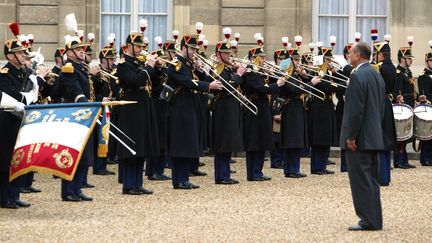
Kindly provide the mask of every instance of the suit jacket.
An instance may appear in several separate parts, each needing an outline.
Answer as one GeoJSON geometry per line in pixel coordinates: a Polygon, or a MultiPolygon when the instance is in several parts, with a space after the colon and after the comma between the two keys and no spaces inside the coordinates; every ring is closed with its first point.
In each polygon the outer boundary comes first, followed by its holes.
{"type": "Polygon", "coordinates": [[[342,149],[348,149],[346,143],[346,139],[356,139],[357,150],[382,150],[384,147],[383,138],[382,123],[384,111],[385,87],[384,81],[379,73],[371,67],[368,62],[362,65],[350,75],[350,83],[347,89],[346,94],[345,104],[341,132],[340,143],[342,149]]]}

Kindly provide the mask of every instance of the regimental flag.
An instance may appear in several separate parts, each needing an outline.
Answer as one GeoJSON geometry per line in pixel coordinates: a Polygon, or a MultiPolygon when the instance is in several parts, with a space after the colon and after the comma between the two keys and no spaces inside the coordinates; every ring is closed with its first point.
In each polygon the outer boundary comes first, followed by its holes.
{"type": "Polygon", "coordinates": [[[12,158],[10,170],[10,182],[17,177],[32,171],[55,175],[66,180],[72,180],[84,149],[90,135],[101,112],[101,102],[93,103],[79,103],[42,105],[26,106],[22,123],[19,131],[12,158]]]}
{"type": "Polygon", "coordinates": [[[101,109],[103,109],[103,113],[101,117],[101,121],[98,130],[99,128],[98,135],[98,142],[97,157],[103,158],[107,157],[108,149],[109,134],[110,128],[110,113],[109,106],[105,106],[101,109]]]}

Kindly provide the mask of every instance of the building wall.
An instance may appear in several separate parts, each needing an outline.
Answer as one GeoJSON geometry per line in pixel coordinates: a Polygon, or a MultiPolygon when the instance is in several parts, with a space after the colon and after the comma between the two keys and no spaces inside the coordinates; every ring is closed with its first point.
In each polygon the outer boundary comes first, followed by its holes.
{"type": "MultiPolygon", "coordinates": [[[[290,36],[290,43],[295,35],[303,35],[303,43],[302,50],[307,51],[306,47],[312,37],[312,0],[174,0],[174,28],[179,30],[181,34],[190,33],[195,33],[195,22],[200,21],[205,24],[204,34],[211,44],[222,39],[222,29],[227,26],[232,27],[233,33],[241,32],[240,49],[239,57],[246,55],[247,49],[255,45],[253,34],[260,31],[265,39],[265,50],[270,54],[274,49],[282,48],[281,41],[281,36],[290,36]]],[[[64,16],[72,12],[76,14],[79,27],[87,33],[92,31],[96,36],[96,43],[99,39],[100,0],[0,0],[0,45],[3,46],[5,39],[13,37],[6,24],[17,19],[21,28],[21,33],[27,34],[31,33],[35,35],[34,51],[39,47],[47,60],[52,60],[55,48],[64,44],[63,36],[71,33],[66,31],[63,22],[64,16]]],[[[432,37],[432,20],[429,16],[432,11],[432,6],[428,0],[392,0],[390,4],[389,29],[392,36],[391,44],[395,62],[398,47],[407,45],[406,38],[410,34],[416,38],[413,46],[414,60],[415,64],[422,65],[424,53],[429,50],[427,43],[432,37]]],[[[4,59],[3,53],[0,53],[0,59],[4,59]]],[[[213,44],[209,50],[213,50],[213,44]]]]}

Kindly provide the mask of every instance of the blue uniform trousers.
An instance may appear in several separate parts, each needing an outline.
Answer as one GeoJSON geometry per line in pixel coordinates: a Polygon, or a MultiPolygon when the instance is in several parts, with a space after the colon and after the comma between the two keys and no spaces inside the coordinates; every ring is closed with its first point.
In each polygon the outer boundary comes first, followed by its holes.
{"type": "Polygon", "coordinates": [[[280,147],[275,144],[275,149],[270,151],[270,155],[271,167],[276,167],[283,166],[284,164],[284,153],[283,149],[279,148],[280,147]]]}
{"type": "Polygon", "coordinates": [[[284,169],[284,173],[285,175],[292,174],[299,174],[300,164],[301,153],[302,149],[285,149],[284,154],[285,159],[284,169]]]}
{"type": "Polygon", "coordinates": [[[124,161],[122,160],[118,160],[118,181],[120,184],[123,183],[124,167],[124,161]]]}
{"type": "Polygon", "coordinates": [[[395,167],[399,165],[407,165],[408,163],[408,156],[406,150],[406,143],[405,143],[401,142],[403,143],[398,143],[397,149],[394,152],[394,160],[393,162],[395,167]]]}
{"type": "Polygon", "coordinates": [[[196,158],[183,158],[173,157],[171,158],[172,164],[172,184],[175,185],[180,183],[184,183],[189,181],[189,174],[191,170],[191,165],[194,160],[196,160],[196,158]]]}
{"type": "Polygon", "coordinates": [[[70,195],[76,195],[76,196],[82,193],[81,187],[82,187],[84,181],[85,171],[89,167],[79,164],[78,165],[75,174],[72,180],[73,181],[62,180],[61,190],[61,194],[62,198],[63,198],[70,195]]]}
{"type": "Polygon", "coordinates": [[[265,151],[249,151],[251,152],[246,152],[246,157],[247,175],[247,179],[250,180],[254,178],[259,178],[263,176],[262,170],[263,168],[265,153],[265,151]]]}
{"type": "Polygon", "coordinates": [[[420,154],[420,162],[421,164],[428,163],[432,162],[432,140],[427,140],[429,141],[422,141],[421,149],[420,154]]]}
{"type": "Polygon", "coordinates": [[[165,150],[161,150],[159,156],[154,156],[147,159],[146,167],[146,171],[145,175],[148,176],[156,175],[160,175],[164,174],[164,170],[167,158],[167,156],[164,151],[165,150]]]}
{"type": "Polygon", "coordinates": [[[327,164],[329,154],[330,146],[315,145],[311,147],[311,171],[324,171],[326,168],[326,162],[327,164]]]}
{"type": "Polygon", "coordinates": [[[107,171],[107,161],[108,161],[107,157],[96,157],[94,162],[93,169],[93,173],[103,172],[107,171]]]}
{"type": "Polygon", "coordinates": [[[391,180],[391,152],[389,151],[380,151],[379,153],[380,173],[380,184],[389,184],[391,180]]]}
{"type": "Polygon", "coordinates": [[[133,189],[137,190],[143,187],[143,176],[144,164],[145,158],[133,158],[131,159],[125,159],[123,163],[123,190],[129,190],[133,189]]]}
{"type": "Polygon", "coordinates": [[[231,152],[226,152],[224,153],[216,153],[214,154],[215,172],[215,181],[231,179],[230,178],[230,168],[231,152]]]}

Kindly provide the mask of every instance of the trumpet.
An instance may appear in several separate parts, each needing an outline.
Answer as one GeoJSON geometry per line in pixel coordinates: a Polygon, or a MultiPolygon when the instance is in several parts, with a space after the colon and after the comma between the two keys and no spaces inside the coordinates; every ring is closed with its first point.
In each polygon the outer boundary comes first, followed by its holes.
{"type": "Polygon", "coordinates": [[[263,75],[267,75],[277,79],[281,78],[285,78],[285,82],[319,99],[325,100],[325,93],[309,84],[306,83],[301,80],[296,78],[291,75],[289,70],[284,72],[277,66],[266,61],[263,62],[264,66],[259,66],[247,60],[236,58],[234,58],[235,61],[252,66],[251,71],[263,75]],[[295,84],[289,81],[290,77],[291,78],[301,84],[299,85],[295,84]],[[320,94],[319,95],[311,91],[312,90],[320,94]],[[265,71],[265,72],[259,70],[261,69],[265,71]],[[309,88],[309,90],[303,87],[309,88]]]}
{"type": "Polygon", "coordinates": [[[236,99],[245,107],[249,110],[254,114],[257,115],[258,113],[258,109],[256,105],[254,104],[242,94],[233,86],[227,81],[219,75],[218,71],[215,70],[215,67],[211,61],[207,59],[196,53],[195,52],[194,57],[195,61],[199,62],[209,67],[209,71],[208,71],[204,68],[201,69],[209,76],[216,80],[216,78],[223,82],[226,85],[222,85],[223,89],[225,90],[236,99]],[[215,76],[210,75],[210,70],[214,75],[215,76]]]}
{"type": "MultiPolygon", "coordinates": [[[[107,83],[109,84],[110,83],[109,80],[110,78],[115,80],[116,83],[120,82],[118,81],[118,77],[115,76],[108,72],[101,69],[99,71],[99,75],[101,75],[101,79],[107,83]]],[[[81,63],[89,70],[90,70],[91,67],[92,69],[92,65],[88,64],[84,62],[81,63]]]]}
{"type": "MultiPolygon", "coordinates": [[[[329,68],[331,69],[335,69],[337,71],[343,70],[343,66],[333,58],[332,58],[330,63],[329,64],[329,68]]],[[[339,71],[339,75],[345,79],[347,79],[344,81],[348,81],[349,79],[350,78],[346,76],[340,72],[339,71]]]]}
{"type": "MultiPolygon", "coordinates": [[[[161,62],[165,64],[170,64],[174,66],[175,66],[175,70],[178,72],[181,68],[182,67],[182,63],[175,59],[176,60],[171,61],[163,58],[157,57],[156,60],[161,62]]],[[[152,54],[145,52],[136,58],[141,62],[144,63],[147,63],[147,58],[152,54]]]]}

